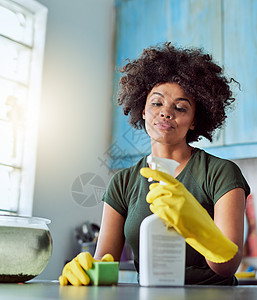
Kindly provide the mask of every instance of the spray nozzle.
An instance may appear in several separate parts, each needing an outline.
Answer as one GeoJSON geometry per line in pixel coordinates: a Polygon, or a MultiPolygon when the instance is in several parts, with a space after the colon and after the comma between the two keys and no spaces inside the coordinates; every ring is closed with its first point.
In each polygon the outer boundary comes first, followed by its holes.
{"type": "MultiPolygon", "coordinates": [[[[158,170],[169,174],[172,176],[174,176],[175,170],[179,163],[173,160],[169,159],[152,156],[151,155],[147,157],[147,162],[150,166],[150,168],[154,170],[158,170]]],[[[149,178],[149,181],[152,181],[152,178],[149,178]]],[[[159,182],[163,184],[165,183],[161,182],[159,182]]]]}

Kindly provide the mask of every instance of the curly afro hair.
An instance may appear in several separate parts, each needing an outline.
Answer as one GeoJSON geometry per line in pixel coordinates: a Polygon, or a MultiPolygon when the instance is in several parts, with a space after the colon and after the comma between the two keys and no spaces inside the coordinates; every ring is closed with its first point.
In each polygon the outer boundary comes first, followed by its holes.
{"type": "Polygon", "coordinates": [[[234,79],[228,79],[224,76],[222,68],[213,62],[212,58],[209,54],[205,54],[202,49],[188,49],[176,48],[168,42],[161,45],[145,49],[140,57],[129,62],[119,70],[125,76],[122,76],[119,83],[120,87],[118,94],[118,104],[123,106],[123,111],[125,115],[130,115],[129,122],[134,128],[139,129],[145,128],[145,122],[142,117],[142,112],[145,106],[147,96],[155,85],[168,82],[173,82],[178,84],[182,87],[186,94],[192,98],[196,103],[196,112],[195,116],[196,122],[195,130],[189,130],[187,137],[187,143],[198,141],[202,136],[212,141],[212,136],[215,130],[223,125],[226,117],[226,107],[234,101],[229,85],[234,79]]]}

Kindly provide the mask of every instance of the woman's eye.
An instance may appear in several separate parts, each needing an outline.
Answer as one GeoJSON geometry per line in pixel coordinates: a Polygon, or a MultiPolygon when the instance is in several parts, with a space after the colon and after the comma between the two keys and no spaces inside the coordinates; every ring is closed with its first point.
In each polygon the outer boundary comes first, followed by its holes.
{"type": "Polygon", "coordinates": [[[180,112],[186,112],[186,108],[178,106],[176,106],[175,109],[180,112]]]}
{"type": "Polygon", "coordinates": [[[153,102],[152,105],[155,106],[160,106],[163,105],[159,102],[153,102]]]}

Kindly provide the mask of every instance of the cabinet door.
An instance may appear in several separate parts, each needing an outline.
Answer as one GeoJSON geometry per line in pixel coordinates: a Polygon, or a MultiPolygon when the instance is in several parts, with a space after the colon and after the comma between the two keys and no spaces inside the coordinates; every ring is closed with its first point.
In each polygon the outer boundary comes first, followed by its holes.
{"type": "Polygon", "coordinates": [[[257,23],[256,15],[257,9],[257,1],[253,0],[247,0],[243,1],[237,0],[223,0],[223,48],[224,64],[227,74],[237,80],[240,84],[241,88],[234,84],[233,89],[236,100],[232,111],[228,111],[228,116],[225,128],[224,147],[218,147],[206,148],[210,153],[228,159],[236,159],[257,157],[257,121],[255,116],[257,109],[257,71],[257,33],[256,35],[257,23]]]}
{"type": "Polygon", "coordinates": [[[241,84],[241,92],[235,84],[236,100],[236,108],[228,119],[226,129],[226,137],[225,141],[227,145],[253,143],[257,143],[257,121],[256,117],[257,107],[257,25],[257,0],[251,0],[244,1],[238,0],[226,0],[224,4],[224,62],[228,72],[241,84]]]}

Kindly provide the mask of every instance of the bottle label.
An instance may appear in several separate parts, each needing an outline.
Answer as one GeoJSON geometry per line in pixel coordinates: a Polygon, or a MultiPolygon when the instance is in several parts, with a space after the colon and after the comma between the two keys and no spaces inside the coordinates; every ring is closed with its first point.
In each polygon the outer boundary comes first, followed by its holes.
{"type": "Polygon", "coordinates": [[[156,283],[156,284],[171,285],[184,285],[185,255],[185,240],[173,229],[167,230],[166,228],[167,232],[165,235],[156,234],[152,234],[149,241],[151,244],[150,248],[152,253],[152,262],[150,265],[150,271],[156,283]]]}

